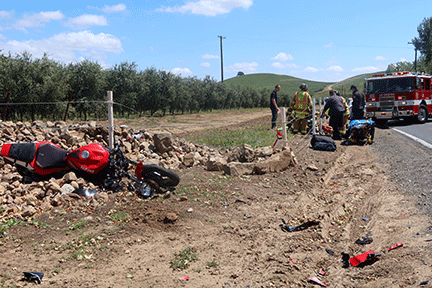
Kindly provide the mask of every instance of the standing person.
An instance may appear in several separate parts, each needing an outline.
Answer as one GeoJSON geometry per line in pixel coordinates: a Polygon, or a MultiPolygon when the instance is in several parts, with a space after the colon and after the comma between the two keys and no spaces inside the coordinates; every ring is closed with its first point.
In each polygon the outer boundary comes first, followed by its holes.
{"type": "Polygon", "coordinates": [[[363,119],[364,117],[365,97],[365,95],[357,89],[356,85],[351,85],[350,89],[353,93],[352,111],[351,120],[359,119],[363,119]]]}
{"type": "Polygon", "coordinates": [[[278,104],[278,99],[277,92],[281,91],[280,90],[280,84],[276,85],[274,90],[271,94],[270,99],[270,107],[272,114],[271,125],[271,129],[274,129],[276,126],[276,122],[278,114],[279,109],[278,104]]]}
{"type": "Polygon", "coordinates": [[[343,140],[340,133],[340,129],[342,126],[343,117],[346,110],[344,103],[340,96],[337,96],[334,90],[330,90],[329,93],[330,97],[326,101],[324,108],[322,112],[322,116],[325,116],[327,110],[330,117],[329,124],[333,129],[333,140],[343,140]]]}
{"type": "Polygon", "coordinates": [[[300,131],[304,136],[307,132],[307,121],[306,117],[311,114],[312,108],[312,99],[307,91],[308,89],[306,84],[302,83],[300,86],[300,91],[296,92],[293,100],[290,106],[293,111],[292,115],[295,120],[293,124],[293,131],[294,135],[300,131]]]}
{"type": "Polygon", "coordinates": [[[342,100],[344,104],[346,110],[343,117],[342,125],[340,131],[341,134],[344,135],[346,134],[346,129],[348,121],[350,117],[350,113],[347,102],[346,101],[344,97],[342,96],[340,91],[337,91],[335,92],[337,96],[341,97],[342,100]]]}

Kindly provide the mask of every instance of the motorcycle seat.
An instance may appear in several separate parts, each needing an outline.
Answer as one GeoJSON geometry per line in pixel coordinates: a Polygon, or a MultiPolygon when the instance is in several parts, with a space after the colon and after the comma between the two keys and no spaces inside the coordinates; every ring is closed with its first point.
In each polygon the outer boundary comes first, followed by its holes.
{"type": "Polygon", "coordinates": [[[34,160],[36,152],[36,144],[32,142],[30,143],[15,143],[11,145],[9,151],[4,155],[3,156],[9,157],[13,159],[24,161],[26,163],[30,163],[34,160]]]}
{"type": "Polygon", "coordinates": [[[43,169],[62,168],[67,166],[66,157],[69,151],[58,147],[50,143],[41,144],[38,148],[36,159],[36,164],[43,169]]]}

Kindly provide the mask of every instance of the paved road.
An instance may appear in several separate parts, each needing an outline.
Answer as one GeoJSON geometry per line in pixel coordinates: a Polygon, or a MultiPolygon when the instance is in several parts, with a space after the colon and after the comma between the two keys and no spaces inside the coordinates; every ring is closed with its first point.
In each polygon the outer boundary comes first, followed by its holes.
{"type": "Polygon", "coordinates": [[[414,138],[421,139],[420,143],[431,148],[432,148],[432,121],[428,121],[427,123],[423,124],[410,124],[403,121],[395,121],[389,123],[390,128],[405,135],[405,136],[409,137],[414,140],[417,140],[414,138]]]}

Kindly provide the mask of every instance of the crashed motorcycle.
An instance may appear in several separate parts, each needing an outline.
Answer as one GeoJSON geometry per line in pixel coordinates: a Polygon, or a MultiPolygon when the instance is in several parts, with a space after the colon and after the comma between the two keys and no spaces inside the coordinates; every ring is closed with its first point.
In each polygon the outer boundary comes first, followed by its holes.
{"type": "Polygon", "coordinates": [[[135,191],[139,195],[145,198],[152,196],[155,191],[159,191],[161,188],[170,189],[174,187],[179,183],[180,179],[175,172],[156,165],[146,165],[141,162],[137,162],[126,157],[122,149],[122,141],[115,141],[113,150],[98,143],[92,143],[73,150],[66,150],[49,141],[39,141],[37,142],[11,143],[3,144],[0,152],[3,157],[16,166],[18,171],[23,177],[24,182],[38,181],[50,177],[55,177],[71,170],[75,172],[80,176],[99,185],[104,190],[110,190],[114,192],[121,191],[125,185],[131,191],[135,191]],[[131,164],[135,166],[135,175],[130,174],[128,171],[131,164]],[[124,178],[130,179],[125,183],[121,180],[124,178]]]}

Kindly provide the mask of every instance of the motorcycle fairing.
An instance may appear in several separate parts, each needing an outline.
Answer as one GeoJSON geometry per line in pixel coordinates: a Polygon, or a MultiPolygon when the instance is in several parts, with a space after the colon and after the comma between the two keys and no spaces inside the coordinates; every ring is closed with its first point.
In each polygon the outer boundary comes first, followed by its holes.
{"type": "Polygon", "coordinates": [[[68,154],[67,159],[67,163],[72,167],[78,170],[85,172],[89,174],[97,174],[108,165],[110,153],[104,146],[98,143],[91,143],[81,147],[74,150],[68,154]]]}

